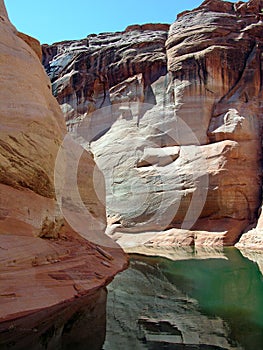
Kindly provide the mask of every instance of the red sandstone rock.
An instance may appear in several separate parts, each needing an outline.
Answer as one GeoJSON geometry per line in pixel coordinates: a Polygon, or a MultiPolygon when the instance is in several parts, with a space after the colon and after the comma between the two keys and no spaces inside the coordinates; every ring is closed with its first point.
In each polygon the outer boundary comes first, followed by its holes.
{"type": "MultiPolygon", "coordinates": [[[[114,222],[106,231],[124,246],[138,244],[160,244],[233,245],[242,233],[257,221],[262,181],[261,175],[262,139],[262,47],[262,0],[234,3],[218,0],[206,0],[196,9],[182,13],[170,27],[168,34],[166,25],[131,25],[123,32],[92,35],[80,41],[67,41],[43,47],[43,62],[52,82],[53,92],[60,104],[70,131],[76,134],[84,127],[86,140],[82,142],[84,146],[93,150],[97,162],[105,175],[109,220],[114,222]],[[169,231],[169,239],[164,238],[169,231]]],[[[261,238],[254,243],[263,246],[261,238]]]]}
{"type": "MultiPolygon", "coordinates": [[[[244,229],[257,220],[257,211],[260,203],[261,179],[260,174],[262,115],[262,83],[260,79],[262,72],[261,56],[262,52],[262,37],[263,29],[259,14],[263,5],[263,1],[250,1],[246,3],[234,3],[210,0],[204,2],[200,7],[183,15],[171,26],[167,42],[168,68],[177,80],[190,82],[184,90],[181,109],[177,114],[199,133],[201,142],[217,142],[223,140],[234,140],[238,142],[238,147],[245,156],[238,155],[226,174],[220,179],[224,182],[231,177],[231,169],[237,169],[240,163],[240,173],[244,176],[240,182],[236,176],[232,186],[225,187],[219,186],[223,192],[220,207],[232,203],[238,212],[242,207],[243,187],[247,186],[249,196],[245,200],[249,209],[248,222],[241,226],[235,224],[236,229],[242,233],[244,229]],[[203,129],[197,126],[203,114],[203,129]],[[195,118],[192,117],[191,110],[195,110],[195,118]],[[183,25],[184,33],[180,32],[183,25]],[[205,141],[208,135],[209,141],[205,141]]],[[[248,247],[262,246],[262,238],[259,238],[260,234],[254,232],[254,241],[252,232],[241,237],[241,241],[248,247]],[[248,236],[252,237],[250,244],[248,236]]],[[[237,217],[235,214],[221,216],[221,222],[224,217],[237,217]]],[[[209,230],[216,231],[211,225],[209,230]]]]}
{"type": "Polygon", "coordinates": [[[130,77],[141,73],[147,85],[156,80],[160,75],[166,73],[166,57],[164,44],[167,37],[168,26],[163,24],[158,25],[154,25],[131,26],[125,32],[111,33],[103,33],[96,35],[90,35],[85,39],[78,41],[67,41],[50,45],[42,45],[43,55],[43,63],[52,82],[53,92],[60,104],[64,113],[66,120],[74,120],[79,114],[90,113],[96,109],[109,105],[109,89],[115,86],[130,77]]]}
{"type": "Polygon", "coordinates": [[[0,322],[23,316],[60,303],[73,300],[83,295],[92,294],[96,289],[109,283],[115,274],[124,268],[124,258],[123,254],[119,248],[106,248],[102,249],[78,236],[78,234],[72,232],[72,229],[66,225],[61,233],[61,237],[55,240],[47,240],[36,237],[22,235],[19,231],[19,226],[17,226],[18,235],[1,233],[0,240],[1,259],[0,312],[0,322]],[[108,253],[104,254],[100,252],[105,250],[108,253]]]}
{"type": "MultiPolygon", "coordinates": [[[[60,147],[66,136],[66,126],[58,104],[51,92],[51,85],[39,60],[40,48],[36,40],[17,32],[8,20],[3,1],[0,0],[0,69],[1,73],[0,86],[0,218],[0,272],[1,276],[0,291],[0,322],[35,312],[92,292],[110,281],[116,273],[127,266],[127,259],[121,249],[104,235],[105,223],[105,205],[99,201],[93,185],[94,162],[91,155],[78,147],[81,156],[78,160],[80,173],[76,174],[75,182],[70,183],[70,178],[66,177],[69,165],[76,161],[75,149],[71,141],[67,162],[63,159],[58,163],[57,158],[59,150],[65,149],[65,144],[60,147]],[[73,194],[80,193],[83,206],[89,214],[89,224],[85,225],[85,216],[77,205],[73,194]],[[81,219],[81,226],[68,225],[81,219]],[[76,184],[79,191],[70,192],[76,184]],[[54,172],[57,177],[54,183],[54,172]]],[[[100,189],[103,194],[103,181],[100,189]]]]}
{"type": "Polygon", "coordinates": [[[125,32],[127,32],[137,30],[146,31],[144,30],[157,31],[168,31],[170,26],[169,24],[155,23],[150,23],[148,24],[139,25],[137,24],[128,26],[125,30],[125,32]]]}

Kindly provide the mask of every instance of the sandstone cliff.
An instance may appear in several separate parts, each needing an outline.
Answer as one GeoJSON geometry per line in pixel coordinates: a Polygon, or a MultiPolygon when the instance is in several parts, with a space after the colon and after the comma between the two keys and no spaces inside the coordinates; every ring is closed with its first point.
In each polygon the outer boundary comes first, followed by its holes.
{"type": "Polygon", "coordinates": [[[182,13],[172,25],[158,24],[136,25],[128,27],[124,32],[93,34],[82,40],[43,45],[43,63],[52,83],[52,90],[60,105],[73,137],[88,149],[92,149],[98,165],[106,178],[107,210],[109,220],[108,233],[124,246],[143,244],[152,246],[167,245],[232,245],[239,241],[239,245],[263,248],[263,243],[259,212],[261,204],[262,172],[262,49],[263,45],[262,0],[234,3],[218,0],[206,0],[196,9],[182,13]]]}
{"type": "Polygon", "coordinates": [[[0,3],[0,118],[0,243],[1,276],[0,293],[0,321],[13,318],[63,302],[88,293],[107,283],[119,271],[125,267],[126,258],[121,250],[108,239],[104,239],[105,219],[105,210],[99,200],[92,184],[92,178],[94,170],[94,162],[91,155],[81,149],[67,136],[65,122],[58,104],[51,92],[51,84],[40,62],[41,49],[38,41],[16,31],[9,21],[3,0],[0,3]],[[71,188],[75,183],[79,183],[79,191],[83,205],[89,213],[89,223],[85,226],[84,220],[82,227],[74,226],[74,220],[78,221],[79,217],[85,216],[76,203],[71,188]],[[66,176],[68,167],[76,161],[77,153],[80,170],[73,182],[66,176]],[[56,156],[64,150],[61,160],[56,156]],[[70,144],[70,152],[66,148],[70,144]],[[62,205],[66,200],[68,205],[62,205]],[[106,248],[97,245],[98,242],[106,248]],[[54,168],[56,177],[54,182],[54,168]]]}

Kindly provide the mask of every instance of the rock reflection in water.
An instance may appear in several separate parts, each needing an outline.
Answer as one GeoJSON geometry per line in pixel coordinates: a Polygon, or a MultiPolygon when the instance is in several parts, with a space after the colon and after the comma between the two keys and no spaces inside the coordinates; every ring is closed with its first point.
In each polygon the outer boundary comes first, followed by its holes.
{"type": "MultiPolygon", "coordinates": [[[[209,259],[209,252],[193,251],[183,258],[181,253],[176,262],[164,258],[135,256],[131,260],[130,268],[116,277],[114,281],[108,286],[109,292],[107,306],[107,334],[103,350],[122,349],[174,349],[178,350],[207,349],[236,349],[255,350],[261,349],[263,342],[263,322],[262,318],[263,302],[263,280],[257,265],[244,257],[237,249],[231,248],[212,253],[209,259]]],[[[174,251],[173,256],[176,261],[176,255],[174,251]]]]}
{"type": "Polygon", "coordinates": [[[100,350],[105,340],[106,324],[106,306],[107,292],[104,287],[92,295],[79,298],[72,302],[56,306],[47,310],[41,311],[29,316],[23,317],[14,321],[6,322],[0,324],[0,350],[8,349],[17,350],[40,350],[44,349],[53,350],[81,350],[85,349],[94,350],[100,350]]]}

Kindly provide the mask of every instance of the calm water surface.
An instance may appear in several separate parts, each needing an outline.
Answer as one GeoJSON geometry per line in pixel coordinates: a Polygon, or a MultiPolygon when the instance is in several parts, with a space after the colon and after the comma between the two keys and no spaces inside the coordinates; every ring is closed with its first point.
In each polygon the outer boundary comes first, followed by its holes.
{"type": "Polygon", "coordinates": [[[183,249],[168,251],[173,260],[157,257],[132,255],[129,269],[118,275],[108,287],[108,296],[105,287],[92,296],[78,299],[74,303],[56,307],[6,324],[0,324],[0,349],[28,350],[35,349],[39,350],[50,349],[63,350],[67,349],[108,350],[138,350],[142,349],[157,350],[161,349],[190,350],[198,349],[211,350],[230,349],[263,350],[263,277],[259,267],[263,268],[263,253],[242,252],[231,247],[223,251],[183,249]]]}
{"type": "Polygon", "coordinates": [[[258,264],[244,257],[240,251],[234,248],[228,248],[223,251],[202,252],[199,259],[197,252],[189,252],[184,256],[174,253],[175,262],[164,258],[152,257],[132,256],[130,268],[118,276],[109,287],[107,314],[107,332],[104,350],[117,349],[230,349],[263,350],[263,277],[258,264]]]}

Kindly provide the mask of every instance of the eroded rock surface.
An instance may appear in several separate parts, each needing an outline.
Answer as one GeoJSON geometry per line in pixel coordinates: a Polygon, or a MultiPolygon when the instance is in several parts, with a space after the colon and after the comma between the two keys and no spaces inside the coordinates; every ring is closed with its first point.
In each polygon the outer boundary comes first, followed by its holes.
{"type": "MultiPolygon", "coordinates": [[[[155,24],[129,26],[124,32],[90,35],[81,41],[68,41],[51,45],[43,45],[43,63],[51,80],[53,92],[59,102],[67,122],[68,128],[77,141],[93,152],[97,163],[105,176],[109,222],[107,232],[124,246],[140,245],[145,244],[149,246],[172,245],[231,245],[236,243],[244,230],[257,223],[261,200],[262,68],[262,11],[263,5],[262,0],[234,3],[217,0],[206,0],[195,10],[182,12],[171,26],[155,24]]],[[[262,247],[262,237],[257,245],[262,247]]]]}
{"type": "Polygon", "coordinates": [[[105,209],[98,199],[92,183],[94,163],[91,155],[76,146],[80,153],[80,165],[81,173],[77,174],[73,183],[65,176],[67,168],[76,157],[74,144],[70,137],[72,146],[64,158],[56,162],[59,149],[66,149],[65,143],[61,146],[66,136],[66,125],[57,101],[52,95],[50,82],[39,60],[40,47],[37,40],[17,32],[8,19],[3,1],[0,4],[0,120],[1,124],[0,133],[0,260],[1,264],[0,305],[0,321],[11,319],[40,310],[91,292],[107,283],[118,271],[123,269],[126,263],[126,258],[121,250],[108,239],[103,239],[105,226],[105,209]],[[70,189],[79,183],[79,192],[86,209],[90,214],[89,226],[83,224],[82,229],[71,224],[84,214],[77,207],[70,189]],[[54,180],[54,173],[61,182],[54,180]]]}

